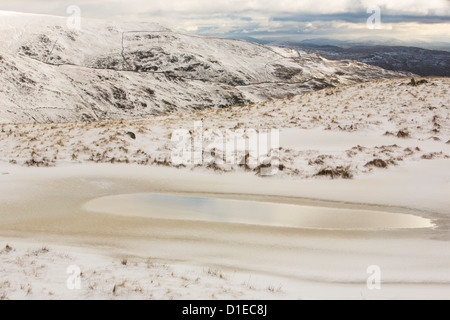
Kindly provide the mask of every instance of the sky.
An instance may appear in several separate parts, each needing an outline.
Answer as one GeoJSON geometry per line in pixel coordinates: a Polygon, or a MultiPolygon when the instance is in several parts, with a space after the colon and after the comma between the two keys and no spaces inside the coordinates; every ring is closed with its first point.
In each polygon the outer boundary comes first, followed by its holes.
{"type": "Polygon", "coordinates": [[[200,34],[239,38],[250,37],[261,39],[301,41],[305,39],[324,38],[345,40],[394,38],[403,41],[450,42],[450,0],[130,0],[126,1],[110,0],[72,0],[68,1],[42,0],[0,0],[0,10],[48,14],[64,16],[68,7],[72,5],[80,6],[82,17],[127,21],[146,21],[159,23],[174,30],[200,34]]]}

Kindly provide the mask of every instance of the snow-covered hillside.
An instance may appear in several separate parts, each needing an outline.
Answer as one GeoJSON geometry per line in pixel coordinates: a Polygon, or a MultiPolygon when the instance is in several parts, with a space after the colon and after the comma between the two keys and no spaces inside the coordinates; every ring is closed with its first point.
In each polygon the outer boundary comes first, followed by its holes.
{"type": "MultiPolygon", "coordinates": [[[[220,134],[227,140],[226,131],[249,130],[277,129],[281,130],[279,150],[268,150],[267,159],[279,158],[280,170],[279,174],[304,178],[325,176],[331,178],[351,178],[358,175],[401,165],[406,162],[448,158],[450,154],[450,104],[448,90],[450,83],[449,78],[434,78],[414,87],[406,80],[385,80],[321,90],[288,99],[259,103],[254,105],[167,115],[135,120],[52,124],[5,124],[1,126],[0,141],[0,160],[28,166],[51,166],[63,163],[134,163],[144,165],[180,166],[172,161],[172,152],[177,148],[171,138],[175,130],[181,129],[193,132],[196,120],[201,122],[203,131],[210,131],[219,138],[214,151],[215,155],[224,155],[225,140],[220,140],[220,134]]],[[[209,159],[198,166],[187,166],[198,170],[206,169],[220,172],[247,171],[260,174],[265,164],[248,165],[248,150],[236,150],[236,159],[243,160],[230,165],[209,159]]],[[[203,155],[210,153],[210,141],[203,141],[203,155]]]]}
{"type": "Polygon", "coordinates": [[[204,37],[178,33],[153,23],[116,23],[82,19],[80,31],[67,28],[67,18],[38,15],[0,12],[0,122],[53,122],[85,120],[123,119],[162,114],[182,110],[196,110],[254,103],[275,98],[283,98],[322,88],[384,78],[405,76],[409,74],[393,72],[352,61],[329,61],[316,54],[259,45],[245,41],[204,37]]]}

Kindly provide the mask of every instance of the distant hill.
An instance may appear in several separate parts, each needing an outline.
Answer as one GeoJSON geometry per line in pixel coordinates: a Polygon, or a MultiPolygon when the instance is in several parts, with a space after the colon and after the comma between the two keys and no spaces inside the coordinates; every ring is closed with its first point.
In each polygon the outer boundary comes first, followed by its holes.
{"type": "Polygon", "coordinates": [[[330,40],[307,40],[300,42],[279,42],[271,43],[272,45],[299,50],[304,50],[316,53],[328,59],[335,60],[353,60],[380,67],[388,70],[412,72],[421,76],[433,76],[450,77],[450,51],[430,50],[416,47],[371,45],[337,41],[334,46],[330,40]]]}

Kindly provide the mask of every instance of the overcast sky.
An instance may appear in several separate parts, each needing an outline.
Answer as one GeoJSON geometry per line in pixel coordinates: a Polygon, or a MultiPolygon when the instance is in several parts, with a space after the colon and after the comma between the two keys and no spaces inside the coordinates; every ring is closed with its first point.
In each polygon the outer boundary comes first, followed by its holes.
{"type": "Polygon", "coordinates": [[[310,38],[338,38],[343,39],[389,37],[405,40],[441,41],[450,42],[450,0],[130,0],[126,1],[110,0],[73,0],[69,1],[43,0],[0,0],[0,10],[50,14],[64,16],[69,5],[78,5],[82,12],[82,17],[105,18],[112,20],[134,20],[157,22],[170,28],[195,33],[228,36],[248,36],[260,38],[266,37],[298,40],[310,38]],[[373,14],[366,12],[371,5],[381,8],[381,24],[379,29],[368,29],[366,20],[373,14]]]}

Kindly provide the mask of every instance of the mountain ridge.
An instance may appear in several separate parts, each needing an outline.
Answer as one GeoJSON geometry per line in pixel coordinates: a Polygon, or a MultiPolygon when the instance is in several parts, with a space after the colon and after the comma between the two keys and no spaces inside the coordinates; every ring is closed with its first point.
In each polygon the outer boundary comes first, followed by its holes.
{"type": "Polygon", "coordinates": [[[330,61],[314,53],[257,44],[242,40],[225,39],[178,33],[154,23],[114,23],[106,21],[82,19],[81,30],[71,30],[66,26],[67,18],[35,15],[9,14],[3,13],[0,31],[3,35],[0,41],[0,78],[1,88],[0,122],[54,122],[88,120],[126,119],[174,112],[244,105],[273,99],[282,98],[341,84],[349,84],[385,78],[411,77],[410,73],[393,72],[354,61],[330,61]]]}

